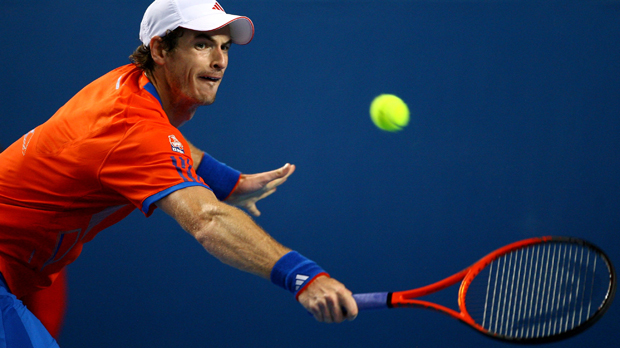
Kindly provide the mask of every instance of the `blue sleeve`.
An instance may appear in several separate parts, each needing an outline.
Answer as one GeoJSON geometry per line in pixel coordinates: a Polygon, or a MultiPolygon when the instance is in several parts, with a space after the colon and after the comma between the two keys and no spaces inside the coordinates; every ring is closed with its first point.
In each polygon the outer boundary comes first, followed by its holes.
{"type": "Polygon", "coordinates": [[[151,205],[175,191],[188,187],[193,186],[198,186],[205,187],[211,189],[199,182],[182,182],[184,183],[178,184],[160,192],[149,197],[143,201],[141,209],[144,214],[148,216],[152,213],[153,209],[151,209],[151,205]]]}

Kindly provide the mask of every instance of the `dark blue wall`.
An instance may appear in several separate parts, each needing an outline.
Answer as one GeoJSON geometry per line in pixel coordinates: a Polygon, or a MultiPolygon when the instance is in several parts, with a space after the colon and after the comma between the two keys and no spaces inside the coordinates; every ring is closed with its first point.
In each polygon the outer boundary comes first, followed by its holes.
{"type": "MultiPolygon", "coordinates": [[[[229,67],[216,103],[199,111],[192,122],[181,128],[189,139],[227,163],[247,173],[271,170],[289,161],[299,169],[276,194],[260,204],[263,215],[256,221],[283,243],[314,259],[355,292],[402,290],[434,282],[463,268],[495,248],[523,238],[541,235],[570,235],[585,238],[603,247],[620,266],[620,2],[609,0],[558,1],[231,1],[222,1],[228,12],[250,16],[257,29],[252,44],[233,47],[229,67]],[[411,106],[413,121],[408,128],[397,134],[382,132],[372,125],[367,112],[371,99],[379,93],[397,93],[411,106]]],[[[208,254],[161,211],[146,220],[139,212],[99,235],[69,269],[70,300],[66,326],[60,342],[63,347],[450,347],[488,347],[501,345],[438,313],[411,310],[365,313],[349,324],[327,325],[314,322],[286,292],[261,279],[224,266],[208,254]]],[[[3,0],[0,4],[0,103],[2,110],[0,142],[10,143],[47,118],[86,83],[128,61],[127,57],[138,44],[138,26],[149,1],[61,1],[3,0]]],[[[620,339],[620,307],[617,303],[599,323],[580,336],[550,347],[615,347],[620,339]]],[[[451,294],[436,298],[455,306],[455,288],[451,294]]]]}

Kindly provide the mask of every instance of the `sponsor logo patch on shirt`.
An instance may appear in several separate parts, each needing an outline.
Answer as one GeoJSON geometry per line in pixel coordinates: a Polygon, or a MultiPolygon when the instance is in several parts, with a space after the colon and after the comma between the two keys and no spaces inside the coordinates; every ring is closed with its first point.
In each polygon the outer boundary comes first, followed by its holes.
{"type": "Polygon", "coordinates": [[[170,135],[168,136],[172,151],[179,153],[184,154],[184,149],[183,144],[174,136],[176,135],[170,135]]]}

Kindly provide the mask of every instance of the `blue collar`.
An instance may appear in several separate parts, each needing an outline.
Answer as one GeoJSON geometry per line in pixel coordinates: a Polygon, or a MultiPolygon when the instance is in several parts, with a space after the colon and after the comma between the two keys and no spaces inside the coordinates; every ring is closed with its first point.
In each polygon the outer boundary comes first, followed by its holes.
{"type": "Polygon", "coordinates": [[[151,82],[147,82],[149,83],[145,84],[144,89],[146,90],[154,96],[159,102],[162,106],[163,108],[163,105],[158,93],[156,89],[152,83],[151,82]]]}

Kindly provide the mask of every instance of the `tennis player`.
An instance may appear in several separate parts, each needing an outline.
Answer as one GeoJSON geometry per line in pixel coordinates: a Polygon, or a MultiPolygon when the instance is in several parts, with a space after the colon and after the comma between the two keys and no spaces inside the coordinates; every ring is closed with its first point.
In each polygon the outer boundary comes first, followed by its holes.
{"type": "Polygon", "coordinates": [[[137,207],[148,218],[157,207],[170,215],[210,253],[226,264],[263,277],[291,292],[300,303],[321,322],[338,322],[355,319],[357,308],[351,292],[312,261],[275,241],[236,205],[255,215],[260,215],[255,202],[269,195],[294,172],[295,166],[288,164],[269,172],[246,175],[214,159],[187,141],[177,128],[193,118],[198,107],[213,103],[228,63],[228,51],[232,43],[243,45],[253,40],[254,28],[250,18],[227,14],[217,2],[201,0],[155,0],[146,11],[140,29],[141,46],[131,55],[132,63],[109,72],[82,89],[48,120],[30,131],[0,154],[0,305],[2,312],[0,327],[0,347],[57,347],[57,343],[19,299],[50,286],[66,266],[78,257],[84,244],[104,229],[120,221],[137,207]]]}

